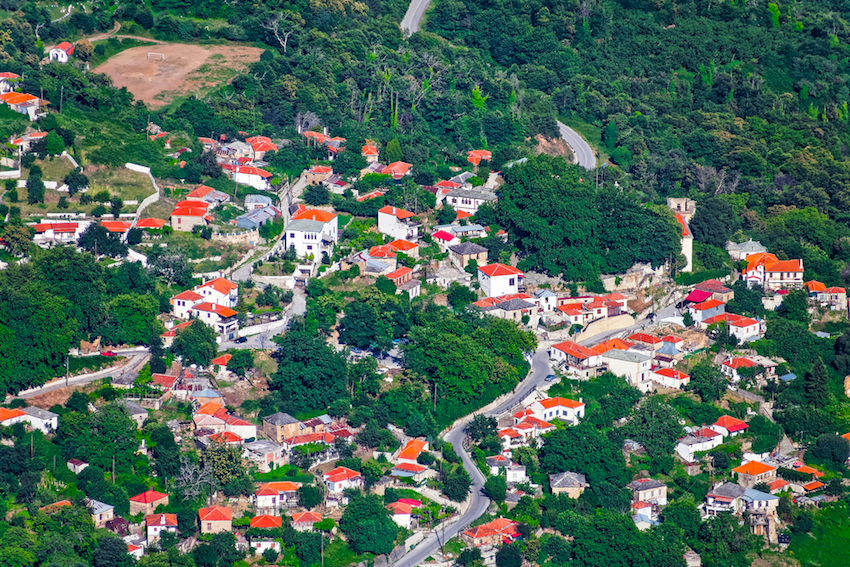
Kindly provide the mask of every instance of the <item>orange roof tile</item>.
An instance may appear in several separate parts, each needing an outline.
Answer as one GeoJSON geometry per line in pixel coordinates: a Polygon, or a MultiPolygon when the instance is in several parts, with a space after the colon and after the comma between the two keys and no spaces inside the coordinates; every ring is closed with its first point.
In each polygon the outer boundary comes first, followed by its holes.
{"type": "Polygon", "coordinates": [[[776,480],[772,481],[769,485],[771,492],[789,485],[790,484],[786,481],[782,479],[777,478],[776,480]]]}
{"type": "Polygon", "coordinates": [[[136,224],[136,228],[153,228],[158,229],[163,228],[166,222],[164,219],[148,218],[140,219],[136,224]]]}
{"type": "Polygon", "coordinates": [[[214,402],[208,402],[200,407],[196,413],[206,415],[212,415],[224,408],[222,405],[214,402]]]}
{"type": "Polygon", "coordinates": [[[728,415],[723,415],[713,424],[723,428],[730,432],[734,432],[743,430],[748,428],[748,425],[743,421],[728,415]]]}
{"type": "Polygon", "coordinates": [[[369,252],[369,256],[373,258],[395,258],[396,254],[392,247],[388,245],[381,245],[370,248],[369,252]]]}
{"type": "Polygon", "coordinates": [[[251,518],[250,523],[250,528],[269,529],[278,528],[282,527],[282,518],[277,516],[267,515],[262,515],[251,518]]]}
{"type": "Polygon", "coordinates": [[[210,436],[210,440],[218,443],[222,443],[226,444],[231,443],[239,443],[245,440],[241,437],[232,432],[226,431],[214,434],[210,436]]]}
{"type": "Polygon", "coordinates": [[[561,397],[557,397],[553,398],[542,399],[539,403],[546,409],[550,409],[556,407],[565,407],[573,409],[583,407],[584,403],[561,397]]]}
{"type": "Polygon", "coordinates": [[[572,357],[583,360],[594,356],[594,353],[590,350],[572,341],[567,341],[556,344],[551,347],[561,351],[572,357]]]}
{"type": "Polygon", "coordinates": [[[682,216],[681,215],[677,213],[676,215],[676,219],[680,224],[682,227],[682,236],[685,237],[691,236],[690,232],[682,216]]]}
{"type": "Polygon", "coordinates": [[[770,465],[757,461],[751,461],[732,469],[733,473],[754,476],[760,475],[777,469],[770,465]]]}
{"type": "Polygon", "coordinates": [[[164,514],[151,514],[145,516],[145,520],[146,526],[152,526],[154,525],[159,526],[176,527],[178,524],[176,514],[162,513],[164,514]]]}
{"type": "Polygon", "coordinates": [[[221,366],[227,366],[227,365],[232,357],[232,355],[228,353],[220,356],[216,358],[212,359],[211,364],[221,366]]]}
{"type": "Polygon", "coordinates": [[[160,500],[168,497],[168,495],[152,490],[148,490],[131,498],[128,500],[139,503],[150,504],[156,502],[160,500]]]}
{"type": "Polygon", "coordinates": [[[636,333],[629,336],[628,339],[633,341],[638,342],[649,344],[657,344],[662,342],[662,339],[645,333],[636,333]]]}
{"type": "Polygon", "coordinates": [[[825,486],[823,482],[818,481],[814,481],[803,485],[803,488],[808,492],[816,491],[825,486]]]}
{"type": "Polygon", "coordinates": [[[301,513],[296,513],[292,515],[292,523],[302,524],[303,523],[315,524],[316,523],[322,521],[322,516],[314,512],[303,512],[301,513]]]}
{"type": "Polygon", "coordinates": [[[292,220],[311,220],[326,223],[331,221],[338,216],[334,213],[317,209],[313,209],[307,208],[300,204],[298,211],[292,216],[292,220]]]}
{"type": "Polygon", "coordinates": [[[362,202],[370,200],[382,196],[386,193],[380,190],[376,190],[371,192],[364,195],[358,197],[357,200],[358,202],[362,202]]]}
{"type": "Polygon", "coordinates": [[[26,415],[25,413],[19,409],[15,408],[14,409],[0,408],[0,423],[4,422],[8,420],[26,415]]]}
{"type": "Polygon", "coordinates": [[[389,246],[398,251],[405,252],[417,248],[418,244],[401,239],[398,239],[389,243],[389,246]]]}
{"type": "Polygon", "coordinates": [[[397,459],[416,460],[427,444],[427,442],[419,439],[413,439],[407,442],[407,443],[399,454],[397,459]]]}
{"type": "Polygon", "coordinates": [[[711,309],[719,306],[724,305],[724,303],[715,299],[710,299],[704,302],[694,305],[690,307],[695,310],[700,311],[711,309]]]}
{"type": "Polygon", "coordinates": [[[212,507],[202,508],[198,511],[199,517],[201,521],[232,521],[232,511],[228,508],[220,506],[210,506],[212,507]]]}
{"type": "Polygon", "coordinates": [[[722,364],[733,369],[744,368],[750,368],[758,366],[747,358],[738,357],[740,358],[734,358],[730,360],[722,362],[724,363],[722,364]]]}
{"type": "Polygon", "coordinates": [[[409,463],[401,463],[394,467],[394,469],[410,472],[416,474],[420,473],[426,469],[427,467],[421,465],[409,463]]]}
{"type": "Polygon", "coordinates": [[[407,174],[412,166],[412,164],[406,163],[402,161],[399,161],[388,164],[382,172],[383,174],[387,174],[391,175],[395,178],[400,177],[407,174]]]}
{"type": "Polygon", "coordinates": [[[232,309],[219,305],[208,302],[203,302],[192,307],[193,310],[215,313],[221,317],[228,318],[237,315],[236,311],[232,309]]]}
{"type": "Polygon", "coordinates": [[[803,465],[794,469],[798,472],[814,475],[817,478],[823,477],[824,473],[806,465],[803,465]]]}
{"type": "Polygon", "coordinates": [[[186,290],[177,295],[173,296],[172,300],[174,299],[192,301],[197,301],[203,299],[203,296],[191,290],[186,290]]]}
{"type": "Polygon", "coordinates": [[[488,264],[477,269],[489,277],[517,275],[523,275],[523,272],[514,267],[498,263],[488,264]]]}
{"type": "MultiPolygon", "coordinates": [[[[180,206],[182,207],[177,207],[172,211],[171,216],[192,217],[205,217],[207,213],[206,207],[194,206],[180,206]]],[[[199,201],[195,203],[200,203],[199,201]]]]}
{"type": "Polygon", "coordinates": [[[391,206],[386,206],[380,209],[379,209],[378,213],[386,214],[394,216],[400,220],[403,220],[415,216],[415,214],[406,210],[391,206]]]}
{"type": "Polygon", "coordinates": [[[378,150],[376,146],[367,144],[367,145],[362,146],[361,153],[364,156],[378,156],[379,154],[378,150]]]}
{"type": "Polygon", "coordinates": [[[386,508],[390,510],[394,515],[410,515],[412,511],[413,507],[409,504],[400,502],[397,501],[386,505],[386,508]]]}
{"type": "Polygon", "coordinates": [[[238,289],[238,284],[224,278],[216,278],[209,281],[198,287],[201,288],[208,287],[213,289],[223,295],[228,295],[233,291],[238,289]]]}
{"type": "Polygon", "coordinates": [[[287,481],[276,481],[262,484],[258,489],[258,493],[261,491],[272,491],[277,494],[297,491],[301,484],[287,481]]]}
{"type": "Polygon", "coordinates": [[[820,292],[825,291],[826,287],[825,284],[815,280],[812,280],[803,284],[810,292],[820,292]]]}
{"type": "Polygon", "coordinates": [[[326,479],[331,482],[340,482],[344,480],[349,480],[360,476],[359,472],[343,467],[338,467],[326,473],[325,474],[326,479]]]}
{"type": "Polygon", "coordinates": [[[779,261],[765,265],[765,272],[803,272],[802,261],[798,259],[790,260],[779,261]]]}
{"type": "Polygon", "coordinates": [[[204,185],[200,185],[187,195],[187,199],[201,199],[216,189],[204,185]]]}
{"type": "Polygon", "coordinates": [[[387,274],[386,277],[391,280],[397,279],[407,275],[408,274],[412,273],[412,269],[407,267],[403,267],[387,274]]]}
{"type": "Polygon", "coordinates": [[[655,373],[659,375],[678,380],[685,380],[689,378],[689,375],[683,373],[671,368],[664,368],[656,370],[655,369],[655,373]]]}
{"type": "Polygon", "coordinates": [[[124,221],[102,221],[100,224],[110,232],[117,233],[123,233],[128,231],[131,227],[132,223],[124,221]]]}
{"type": "Polygon", "coordinates": [[[825,290],[825,293],[830,294],[846,294],[846,292],[845,288],[839,287],[830,287],[825,290]]]}

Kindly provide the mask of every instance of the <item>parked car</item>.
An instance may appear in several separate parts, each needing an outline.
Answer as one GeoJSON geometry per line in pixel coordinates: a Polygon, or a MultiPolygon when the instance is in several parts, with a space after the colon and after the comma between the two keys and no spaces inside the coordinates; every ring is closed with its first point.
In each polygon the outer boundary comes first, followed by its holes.
{"type": "Polygon", "coordinates": [[[550,374],[546,376],[545,380],[546,382],[550,382],[556,379],[557,378],[556,375],[552,374],[550,374]]]}
{"type": "Polygon", "coordinates": [[[101,352],[102,357],[103,356],[112,357],[117,356],[117,352],[116,354],[115,352],[110,350],[110,351],[101,352]]]}
{"type": "Polygon", "coordinates": [[[248,339],[247,337],[237,337],[234,342],[240,344],[246,343],[248,339]]]}

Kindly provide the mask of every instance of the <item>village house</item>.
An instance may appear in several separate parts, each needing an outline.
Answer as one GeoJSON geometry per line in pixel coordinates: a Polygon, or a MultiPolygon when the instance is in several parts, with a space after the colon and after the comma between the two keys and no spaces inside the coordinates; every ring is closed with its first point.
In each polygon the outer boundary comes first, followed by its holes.
{"type": "Polygon", "coordinates": [[[538,312],[536,304],[532,302],[533,298],[529,295],[524,293],[496,297],[487,297],[471,304],[481,311],[500,318],[507,319],[518,322],[522,321],[524,317],[530,317],[538,312]]]}
{"type": "Polygon", "coordinates": [[[847,311],[848,305],[846,289],[842,287],[829,287],[816,294],[816,298],[817,302],[824,306],[828,307],[832,310],[836,310],[847,311]]]}
{"type": "Polygon", "coordinates": [[[96,528],[102,528],[106,526],[106,523],[114,518],[114,506],[89,498],[85,498],[84,503],[91,513],[92,520],[96,528]]]}
{"type": "Polygon", "coordinates": [[[214,329],[217,335],[217,342],[231,340],[237,338],[238,326],[237,313],[235,310],[208,302],[203,302],[195,305],[192,309],[192,316],[196,318],[214,329]]]}
{"type": "Polygon", "coordinates": [[[401,161],[389,163],[381,173],[387,175],[391,175],[394,181],[400,181],[403,177],[411,175],[412,164],[401,161]]]}
{"type": "Polygon", "coordinates": [[[663,482],[648,478],[641,478],[631,482],[625,487],[632,491],[632,499],[636,502],[648,502],[660,506],[665,506],[667,503],[667,487],[663,482]]]}
{"type": "Polygon", "coordinates": [[[122,399],[117,402],[120,406],[124,407],[131,419],[136,423],[137,429],[141,429],[148,416],[148,410],[136,403],[125,399],[122,399]]]}
{"type": "Polygon", "coordinates": [[[212,534],[232,531],[232,513],[230,509],[222,506],[210,506],[212,507],[202,508],[198,511],[198,515],[200,524],[200,530],[202,534],[212,534]]]}
{"type": "Polygon", "coordinates": [[[413,278],[413,270],[407,267],[401,267],[385,275],[392,281],[396,287],[396,294],[407,292],[410,299],[418,297],[421,291],[421,280],[413,278]]]}
{"type": "Polygon", "coordinates": [[[46,434],[54,432],[58,429],[58,414],[43,409],[35,406],[28,406],[20,409],[25,415],[21,417],[21,421],[29,424],[32,428],[40,431],[46,434]]]}
{"type": "Polygon", "coordinates": [[[243,452],[243,458],[256,464],[261,473],[266,473],[281,465],[285,464],[285,458],[282,446],[266,439],[260,439],[252,442],[246,443],[242,446],[243,452]]]}
{"type": "Polygon", "coordinates": [[[744,270],[742,276],[748,286],[761,286],[764,290],[797,289],[803,287],[803,260],[797,259],[780,261],[775,255],[768,253],[761,253],[747,256],[746,260],[748,265],[744,270]]]}
{"type": "Polygon", "coordinates": [[[581,398],[577,401],[561,397],[556,397],[552,398],[547,398],[535,401],[528,405],[526,409],[513,415],[517,423],[529,415],[532,415],[538,419],[546,421],[557,419],[570,425],[577,425],[581,419],[585,417],[585,405],[581,398]]]}
{"type": "Polygon", "coordinates": [[[710,299],[687,307],[688,310],[695,323],[700,323],[705,320],[725,313],[725,304],[715,299],[710,299]]]}
{"type": "Polygon", "coordinates": [[[75,52],[75,45],[67,41],[63,41],[56,45],[56,46],[49,50],[48,55],[50,62],[57,62],[63,64],[68,63],[72,54],[75,52]]]}
{"type": "Polygon", "coordinates": [[[707,427],[703,427],[695,431],[689,435],[679,439],[675,448],[675,451],[685,463],[692,463],[697,461],[696,453],[708,451],[722,444],[723,440],[723,436],[719,433],[707,427]]]}
{"type": "Polygon", "coordinates": [[[293,437],[301,433],[300,421],[286,413],[279,412],[263,418],[263,433],[276,443],[281,443],[287,438],[293,437]]]}
{"type": "Polygon", "coordinates": [[[296,513],[292,515],[292,520],[290,525],[297,531],[314,531],[314,524],[322,521],[322,516],[316,512],[309,512],[296,513]]]}
{"type": "Polygon", "coordinates": [[[10,72],[0,72],[0,94],[4,94],[13,91],[21,80],[20,75],[10,72]]]}
{"type": "Polygon", "coordinates": [[[700,322],[699,327],[705,329],[712,325],[722,323],[726,324],[730,334],[738,338],[739,342],[745,342],[757,336],[761,333],[761,326],[758,320],[731,313],[723,313],[705,319],[700,322]]]}
{"type": "Polygon", "coordinates": [[[467,152],[467,161],[471,163],[474,166],[479,166],[482,161],[491,161],[492,155],[490,151],[481,149],[483,150],[471,150],[467,152]]]}
{"type": "Polygon", "coordinates": [[[497,476],[501,475],[505,477],[507,483],[512,483],[525,482],[528,478],[526,474],[526,467],[515,463],[508,457],[501,455],[488,457],[484,460],[489,468],[491,476],[497,476]],[[504,470],[504,475],[501,474],[504,470]]]}
{"type": "MultiPolygon", "coordinates": [[[[20,154],[28,152],[32,149],[33,144],[42,140],[47,136],[47,132],[31,132],[16,138],[13,136],[10,141],[10,144],[17,146],[20,154]]],[[[0,90],[2,90],[3,80],[0,80],[0,90]]]]}
{"type": "Polygon", "coordinates": [[[712,279],[696,284],[693,290],[711,294],[696,302],[700,302],[710,298],[725,303],[727,303],[734,298],[734,290],[727,287],[720,280],[712,279]]]}
{"type": "Polygon", "coordinates": [[[330,493],[341,493],[347,488],[363,488],[364,484],[364,479],[358,472],[344,467],[336,467],[336,468],[324,474],[323,479],[330,493]]]}
{"type": "Polygon", "coordinates": [[[672,368],[655,368],[652,372],[652,380],[656,382],[662,386],[667,388],[682,389],[690,382],[690,376],[672,368]]]}
{"type": "Polygon", "coordinates": [[[713,424],[708,427],[721,434],[724,438],[729,437],[734,437],[743,433],[749,426],[743,421],[728,415],[723,415],[713,424]]]}
{"type": "Polygon", "coordinates": [[[145,516],[145,522],[147,533],[147,541],[149,545],[159,540],[162,532],[170,532],[176,535],[178,532],[177,514],[172,514],[163,513],[159,514],[150,514],[145,516]]]}
{"type": "Polygon", "coordinates": [[[170,215],[170,226],[174,231],[192,232],[195,226],[205,227],[210,220],[208,213],[208,204],[200,201],[181,201],[175,208],[170,215]]]}
{"type": "Polygon", "coordinates": [[[323,253],[327,253],[329,257],[333,252],[334,247],[338,241],[338,216],[334,213],[316,209],[308,209],[299,204],[299,209],[292,217],[291,221],[285,230],[285,245],[287,250],[294,249],[298,258],[306,258],[311,256],[317,260],[321,259],[323,253]]]}
{"type": "Polygon", "coordinates": [[[726,249],[730,256],[735,261],[740,261],[745,260],[748,256],[767,253],[767,248],[763,246],[760,242],[749,239],[748,241],[741,243],[727,242],[726,249]]]}
{"type": "Polygon", "coordinates": [[[417,241],[419,237],[419,231],[422,224],[417,221],[414,213],[392,206],[386,206],[378,210],[377,219],[377,224],[378,232],[389,236],[394,239],[398,239],[410,241],[417,241]]]}
{"type": "Polygon", "coordinates": [[[368,141],[361,149],[361,156],[364,157],[367,163],[376,163],[379,158],[379,151],[376,144],[368,141]]]}
{"type": "Polygon", "coordinates": [[[738,484],[746,488],[753,488],[756,484],[763,483],[770,484],[776,477],[777,468],[758,461],[751,461],[734,468],[731,472],[737,475],[738,484]]]}
{"type": "Polygon", "coordinates": [[[83,461],[76,459],[71,459],[66,462],[69,469],[76,475],[77,475],[90,465],[83,461]]]}
{"type": "Polygon", "coordinates": [[[316,165],[305,171],[304,175],[307,185],[316,185],[320,184],[334,174],[332,167],[321,165],[316,165]]]}
{"type": "Polygon", "coordinates": [[[264,195],[247,195],[244,200],[245,209],[250,212],[251,211],[262,209],[273,204],[271,197],[264,195]]]}
{"type": "Polygon", "coordinates": [[[0,95],[0,102],[4,103],[13,111],[28,117],[29,121],[36,121],[47,113],[41,111],[42,107],[49,105],[50,102],[30,94],[15,92],[9,92],[4,94],[0,95]]]}
{"type": "Polygon", "coordinates": [[[566,472],[549,475],[549,480],[551,492],[556,495],[561,494],[566,494],[569,498],[577,499],[589,485],[585,475],[574,472],[568,471],[566,472]]]}
{"type": "Polygon", "coordinates": [[[741,357],[737,357],[724,361],[721,365],[721,371],[726,376],[734,383],[740,382],[742,375],[738,372],[742,369],[752,368],[755,369],[758,365],[747,358],[741,357]]]}
{"type": "Polygon", "coordinates": [[[216,278],[205,282],[192,290],[188,290],[173,297],[171,302],[173,307],[172,313],[179,318],[190,318],[192,308],[199,303],[206,302],[231,309],[238,304],[238,284],[223,278],[216,278]]]}
{"type": "Polygon", "coordinates": [[[677,213],[675,218],[682,228],[681,254],[685,257],[686,261],[685,266],[679,269],[679,271],[685,273],[693,271],[693,236],[685,219],[681,214],[677,213]]]}
{"type": "Polygon", "coordinates": [[[427,441],[418,439],[410,439],[400,450],[395,460],[401,463],[405,463],[417,464],[417,460],[419,456],[423,451],[427,451],[429,446],[427,441]]]}
{"type": "Polygon", "coordinates": [[[419,482],[425,479],[428,467],[421,465],[408,462],[404,462],[395,465],[389,474],[389,476],[399,478],[411,479],[415,482],[419,482]]]}
{"type": "MultiPolygon", "coordinates": [[[[262,555],[267,549],[272,549],[277,552],[281,552],[281,543],[269,537],[253,537],[249,543],[247,540],[241,541],[242,534],[237,534],[237,548],[248,549],[255,555],[262,555]]],[[[282,519],[279,517],[263,515],[251,518],[249,527],[255,529],[278,529],[282,527],[282,519]]]]}
{"type": "Polygon", "coordinates": [[[169,503],[169,495],[152,490],[147,491],[130,498],[130,515],[134,516],[138,514],[152,514],[159,505],[167,506],[169,503]]]}
{"type": "Polygon", "coordinates": [[[563,365],[564,369],[570,374],[575,376],[580,379],[586,380],[596,375],[596,370],[599,365],[599,356],[589,349],[572,341],[566,341],[552,345],[550,349],[549,354],[550,358],[563,365]]]}
{"type": "Polygon", "coordinates": [[[222,168],[225,172],[233,181],[253,187],[256,189],[267,190],[271,190],[270,179],[273,177],[271,173],[262,169],[252,166],[223,164],[222,168]]]}
{"type": "Polygon", "coordinates": [[[737,484],[729,483],[721,483],[707,493],[705,501],[699,506],[703,516],[707,517],[711,517],[726,513],[735,514],[739,513],[743,508],[742,498],[747,489],[737,484]]]}
{"type": "Polygon", "coordinates": [[[263,160],[267,152],[274,152],[278,151],[278,147],[272,142],[270,138],[263,136],[254,136],[246,139],[246,143],[250,144],[252,151],[252,159],[255,161],[259,161],[263,160]]]}
{"type": "Polygon", "coordinates": [[[513,449],[518,447],[529,446],[536,447],[538,444],[538,439],[547,433],[555,430],[555,426],[551,423],[542,420],[537,418],[532,415],[527,415],[520,418],[514,418],[515,424],[511,427],[497,431],[502,444],[503,452],[508,453],[513,449]]]}
{"type": "Polygon", "coordinates": [[[487,523],[465,531],[461,534],[461,538],[468,547],[480,547],[486,545],[500,545],[504,542],[510,542],[519,537],[518,528],[518,522],[501,517],[487,523]]]}
{"type": "Polygon", "coordinates": [[[393,521],[398,525],[406,529],[410,529],[411,524],[412,512],[414,506],[406,502],[397,501],[386,505],[386,507],[391,513],[393,521]]]}
{"type": "Polygon", "coordinates": [[[261,484],[252,497],[255,506],[262,513],[278,516],[280,508],[290,506],[298,501],[297,491],[301,484],[287,481],[278,481],[261,484]]]}
{"type": "Polygon", "coordinates": [[[483,204],[497,202],[497,196],[483,187],[478,187],[471,189],[467,189],[461,188],[453,189],[446,194],[444,203],[449,205],[457,211],[465,212],[472,216],[477,213],[479,207],[483,204]]]}
{"type": "Polygon", "coordinates": [[[212,208],[222,203],[230,201],[230,195],[221,191],[219,191],[211,187],[203,185],[200,185],[192,191],[186,196],[186,200],[193,201],[205,202],[212,208]]]}
{"type": "Polygon", "coordinates": [[[487,297],[496,297],[523,292],[525,290],[524,275],[521,271],[514,267],[498,263],[478,267],[478,279],[482,290],[487,297]]]}
{"type": "Polygon", "coordinates": [[[644,393],[651,391],[652,387],[651,356],[640,352],[628,351],[613,349],[601,355],[601,359],[609,371],[618,376],[625,377],[630,384],[644,393]]]}
{"type": "Polygon", "coordinates": [[[279,208],[273,205],[267,205],[267,206],[249,211],[237,217],[232,221],[237,227],[252,231],[259,230],[260,227],[274,222],[282,216],[279,208]]]}
{"type": "Polygon", "coordinates": [[[31,225],[27,225],[34,228],[36,233],[33,238],[33,242],[38,245],[45,248],[57,244],[64,244],[75,243],[92,222],[86,221],[84,222],[44,222],[31,225]]]}

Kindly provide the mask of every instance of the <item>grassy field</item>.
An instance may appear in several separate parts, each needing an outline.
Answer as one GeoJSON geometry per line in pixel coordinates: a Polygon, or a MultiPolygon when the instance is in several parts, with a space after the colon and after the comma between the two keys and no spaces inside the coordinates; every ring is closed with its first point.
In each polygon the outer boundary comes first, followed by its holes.
{"type": "Polygon", "coordinates": [[[335,539],[324,549],[324,567],[343,567],[349,565],[353,565],[365,560],[372,558],[373,554],[365,554],[358,557],[355,553],[345,542],[340,539],[335,539]]]}
{"type": "Polygon", "coordinates": [[[96,67],[111,57],[127,49],[135,47],[156,45],[155,43],[128,38],[121,39],[113,38],[93,42],[93,46],[104,45],[106,52],[102,55],[93,54],[89,63],[92,68],[96,67]]]}
{"type": "Polygon", "coordinates": [[[149,177],[142,173],[123,168],[110,169],[103,167],[102,169],[87,174],[90,182],[90,193],[96,193],[102,190],[108,190],[110,194],[118,196],[125,201],[130,200],[140,201],[155,192],[149,177]]]}
{"type": "MultiPolygon", "coordinates": [[[[70,161],[65,158],[54,157],[43,160],[36,160],[34,163],[42,168],[43,173],[42,178],[47,181],[57,181],[61,182],[64,177],[74,169],[70,161]]],[[[28,178],[29,171],[22,171],[22,179],[28,178]]]]}
{"type": "Polygon", "coordinates": [[[255,480],[259,482],[282,481],[288,481],[302,483],[311,483],[313,479],[312,475],[298,474],[291,476],[287,475],[287,472],[293,469],[298,471],[297,467],[290,465],[284,465],[273,470],[267,473],[263,473],[255,476],[255,480]]]}

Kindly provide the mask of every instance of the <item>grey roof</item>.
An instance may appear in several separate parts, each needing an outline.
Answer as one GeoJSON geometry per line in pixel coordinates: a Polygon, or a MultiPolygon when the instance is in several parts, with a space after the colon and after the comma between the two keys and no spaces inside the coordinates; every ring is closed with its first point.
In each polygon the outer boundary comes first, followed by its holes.
{"type": "Polygon", "coordinates": [[[408,291],[417,287],[421,286],[421,280],[414,278],[398,286],[397,289],[401,291],[408,291]]]}
{"type": "Polygon", "coordinates": [[[654,479],[638,479],[631,482],[626,487],[632,489],[645,490],[666,487],[664,483],[654,479]]]}
{"type": "Polygon", "coordinates": [[[678,440],[678,444],[686,445],[687,446],[701,444],[711,440],[711,438],[705,437],[690,436],[686,436],[678,440]]]}
{"type": "Polygon", "coordinates": [[[759,241],[754,241],[751,239],[746,242],[738,243],[729,242],[726,247],[728,252],[737,251],[745,252],[748,254],[754,254],[763,252],[767,252],[767,248],[762,245],[759,241]]]}
{"type": "Polygon", "coordinates": [[[223,397],[216,391],[210,388],[206,388],[202,390],[194,393],[191,395],[196,398],[200,397],[201,398],[219,398],[223,397]]]}
{"type": "MultiPolygon", "coordinates": [[[[269,440],[261,439],[248,443],[242,445],[244,449],[260,454],[265,454],[277,451],[281,449],[281,446],[269,440]]],[[[288,415],[287,413],[282,415],[288,415]]]]}
{"type": "Polygon", "coordinates": [[[678,350],[672,342],[665,342],[661,348],[656,351],[658,354],[662,354],[670,356],[674,356],[682,352],[678,350]]]}
{"type": "Polygon", "coordinates": [[[781,376],[780,375],[780,379],[787,382],[793,380],[797,377],[796,374],[792,373],[788,373],[781,376]]]}
{"type": "Polygon", "coordinates": [[[502,458],[498,458],[495,456],[485,458],[485,463],[489,466],[506,467],[514,463],[510,459],[502,458]]]}
{"type": "Polygon", "coordinates": [[[457,234],[461,233],[470,232],[484,231],[485,227],[481,225],[477,224],[470,224],[465,226],[451,226],[450,228],[453,233],[457,234]]]}
{"type": "Polygon", "coordinates": [[[449,179],[454,182],[463,184],[467,182],[471,178],[475,175],[470,172],[461,172],[461,173],[449,179]]]}
{"type": "Polygon", "coordinates": [[[381,272],[391,267],[391,264],[389,262],[385,262],[369,258],[366,262],[366,267],[367,271],[374,272],[381,272]]]}
{"type": "Polygon", "coordinates": [[[542,289],[534,293],[535,296],[539,298],[548,297],[556,297],[558,296],[551,291],[552,290],[546,289],[542,289]]]}
{"type": "Polygon", "coordinates": [[[43,420],[53,419],[58,417],[59,415],[44,409],[37,407],[29,406],[21,409],[24,413],[43,420]]]}
{"type": "Polygon", "coordinates": [[[762,501],[768,501],[779,500],[779,497],[750,488],[745,491],[742,498],[747,502],[762,501]]]}
{"type": "Polygon", "coordinates": [[[715,496],[719,496],[731,498],[738,498],[744,495],[747,489],[739,485],[731,483],[723,483],[714,489],[709,491],[707,495],[715,496]]]}
{"type": "Polygon", "coordinates": [[[244,142],[238,141],[233,141],[223,146],[223,148],[230,149],[235,149],[233,150],[252,152],[252,147],[248,144],[244,142]]]}
{"type": "Polygon", "coordinates": [[[515,298],[507,301],[500,302],[494,305],[493,308],[500,309],[506,311],[514,311],[522,309],[529,309],[537,307],[534,304],[519,298],[515,298]]]}
{"type": "Polygon", "coordinates": [[[272,200],[270,197],[263,195],[259,195],[253,194],[245,197],[245,204],[272,204],[272,200]]]}
{"type": "Polygon", "coordinates": [[[280,412],[273,414],[266,417],[262,420],[274,425],[281,426],[290,424],[299,423],[299,421],[287,413],[280,412]]]}
{"type": "Polygon", "coordinates": [[[447,195],[447,197],[456,197],[473,199],[489,201],[493,201],[497,200],[497,196],[491,192],[482,190],[478,188],[468,189],[458,188],[450,191],[447,195]]]}
{"type": "Polygon", "coordinates": [[[134,402],[127,400],[118,400],[118,404],[126,408],[131,415],[147,414],[148,410],[144,408],[140,405],[134,402]]]}
{"type": "Polygon", "coordinates": [[[258,224],[258,225],[264,223],[269,220],[276,217],[280,214],[277,208],[272,205],[269,205],[263,208],[252,211],[250,211],[240,216],[235,219],[238,226],[240,221],[258,224]]]}
{"type": "Polygon", "coordinates": [[[461,255],[469,255],[482,253],[486,253],[488,250],[484,247],[474,243],[470,242],[464,242],[459,244],[448,247],[451,251],[461,255]]]}
{"type": "Polygon", "coordinates": [[[92,514],[101,514],[106,512],[114,508],[114,506],[95,500],[88,498],[84,500],[85,505],[91,510],[92,514]]]}
{"type": "Polygon", "coordinates": [[[314,233],[318,233],[322,231],[324,226],[323,222],[306,219],[298,219],[291,222],[286,228],[287,231],[309,232],[314,233]]]}
{"type": "Polygon", "coordinates": [[[614,349],[603,354],[602,356],[613,359],[630,362],[642,362],[650,360],[650,356],[640,353],[614,349]]]}
{"type": "Polygon", "coordinates": [[[589,486],[585,475],[574,472],[569,471],[552,475],[549,476],[550,482],[550,486],[553,488],[571,488],[578,487],[585,488],[589,486]]]}

